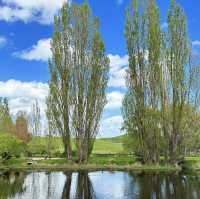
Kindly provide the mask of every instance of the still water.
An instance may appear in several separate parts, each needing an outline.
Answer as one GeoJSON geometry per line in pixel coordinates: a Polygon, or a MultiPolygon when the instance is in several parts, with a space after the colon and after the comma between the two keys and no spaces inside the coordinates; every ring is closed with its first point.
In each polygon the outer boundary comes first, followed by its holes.
{"type": "Polygon", "coordinates": [[[170,174],[139,173],[121,172],[110,172],[106,171],[102,172],[83,172],[79,173],[57,172],[9,172],[0,174],[0,199],[200,199],[200,176],[196,175],[170,174]]]}

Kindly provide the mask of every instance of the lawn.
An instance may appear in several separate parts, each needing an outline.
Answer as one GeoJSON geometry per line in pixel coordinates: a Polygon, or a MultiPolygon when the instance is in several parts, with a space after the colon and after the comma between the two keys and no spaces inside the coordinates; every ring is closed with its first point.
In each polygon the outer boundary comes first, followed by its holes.
{"type": "MultiPolygon", "coordinates": [[[[28,144],[28,150],[32,152],[35,155],[42,155],[47,153],[49,147],[49,145],[51,149],[51,153],[57,155],[62,154],[64,150],[63,145],[61,138],[56,137],[52,138],[50,144],[49,143],[48,138],[42,137],[34,137],[28,144]]],[[[110,138],[96,139],[94,146],[93,152],[91,153],[96,154],[120,154],[124,153],[123,144],[123,139],[120,137],[116,137],[114,138],[110,138]]],[[[72,147],[74,151],[75,149],[75,144],[73,140],[72,141],[72,147]]]]}

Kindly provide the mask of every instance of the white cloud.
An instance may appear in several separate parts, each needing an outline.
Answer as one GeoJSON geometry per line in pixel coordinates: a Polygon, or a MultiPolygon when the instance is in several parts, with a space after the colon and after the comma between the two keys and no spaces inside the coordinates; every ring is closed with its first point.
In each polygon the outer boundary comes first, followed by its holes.
{"type": "Polygon", "coordinates": [[[166,29],[168,26],[167,22],[165,22],[161,24],[161,29],[166,29]]]}
{"type": "Polygon", "coordinates": [[[54,16],[62,6],[64,2],[67,2],[67,0],[2,0],[2,5],[0,8],[0,20],[8,21],[9,22],[20,21],[27,22],[32,21],[36,21],[42,24],[50,24],[53,22],[53,18],[54,16]]]}
{"type": "MultiPolygon", "coordinates": [[[[13,80],[4,81],[0,81],[0,96],[3,97],[7,97],[9,101],[9,105],[10,109],[12,115],[17,115],[15,114],[19,111],[25,111],[29,113],[32,105],[36,98],[38,100],[41,111],[42,117],[42,122],[45,127],[45,111],[46,107],[45,100],[48,94],[48,85],[47,83],[35,82],[26,82],[18,81],[13,79],[13,80]]],[[[105,118],[101,120],[100,131],[100,136],[105,137],[115,136],[123,133],[120,131],[122,124],[123,120],[121,116],[120,115],[116,115],[114,116],[105,118]]],[[[112,93],[108,93],[109,104],[107,108],[111,109],[114,108],[118,108],[121,106],[121,102],[123,98],[123,94],[119,92],[110,92],[112,93]]]]}
{"type": "Polygon", "coordinates": [[[117,91],[112,91],[114,92],[111,92],[107,94],[107,98],[108,102],[105,108],[108,109],[114,109],[121,108],[124,95],[125,94],[117,91]]]}
{"type": "Polygon", "coordinates": [[[37,42],[37,44],[33,45],[31,48],[23,51],[14,53],[13,55],[17,57],[22,59],[31,61],[33,60],[38,61],[42,61],[46,62],[50,58],[52,53],[51,54],[50,45],[50,38],[46,38],[48,39],[42,39],[37,42]]]}
{"type": "Polygon", "coordinates": [[[200,46],[200,40],[194,40],[196,41],[192,41],[192,45],[195,46],[200,46]]]}
{"type": "Polygon", "coordinates": [[[31,14],[28,10],[16,8],[12,8],[7,6],[2,6],[4,7],[0,7],[0,20],[3,20],[7,22],[12,22],[16,21],[21,20],[25,22],[26,22],[30,19],[32,18],[32,12],[31,14]]]}
{"type": "Polygon", "coordinates": [[[123,134],[123,132],[121,130],[122,122],[123,124],[123,119],[121,115],[115,115],[117,116],[112,116],[104,119],[101,121],[100,132],[100,136],[106,137],[110,137],[117,136],[123,134]]]}
{"type": "Polygon", "coordinates": [[[127,55],[120,57],[119,55],[115,55],[109,54],[108,56],[110,60],[110,76],[108,84],[109,87],[116,87],[114,88],[120,87],[124,88],[125,86],[125,81],[126,69],[128,65],[128,55],[127,55]]]}
{"type": "Polygon", "coordinates": [[[0,80],[0,96],[2,97],[6,97],[9,99],[9,103],[11,114],[15,115],[20,110],[28,112],[30,111],[31,106],[35,99],[37,99],[41,108],[41,113],[42,111],[44,115],[45,105],[45,101],[46,97],[48,94],[48,84],[39,82],[23,82],[15,80],[9,80],[4,82],[0,80]]]}
{"type": "Polygon", "coordinates": [[[125,88],[126,84],[125,83],[126,72],[126,68],[121,68],[123,69],[119,69],[119,70],[114,72],[110,72],[110,77],[108,82],[108,86],[110,87],[117,88],[125,88]]]}
{"type": "Polygon", "coordinates": [[[7,39],[5,37],[1,36],[0,37],[0,47],[4,46],[7,42],[7,39]]]}
{"type": "MultiPolygon", "coordinates": [[[[108,84],[109,87],[120,88],[125,88],[125,82],[126,70],[128,63],[128,57],[127,55],[123,56],[109,54],[108,56],[110,60],[110,76],[108,84]]],[[[37,44],[33,45],[31,48],[18,52],[13,53],[14,56],[25,60],[32,61],[42,61],[47,62],[48,60],[52,55],[50,41],[52,40],[49,38],[45,38],[47,39],[42,39],[37,42],[37,44]]]]}
{"type": "Polygon", "coordinates": [[[120,57],[119,55],[115,55],[109,54],[108,56],[110,60],[110,62],[111,70],[115,70],[121,67],[128,65],[128,55],[127,55],[120,57]]]}

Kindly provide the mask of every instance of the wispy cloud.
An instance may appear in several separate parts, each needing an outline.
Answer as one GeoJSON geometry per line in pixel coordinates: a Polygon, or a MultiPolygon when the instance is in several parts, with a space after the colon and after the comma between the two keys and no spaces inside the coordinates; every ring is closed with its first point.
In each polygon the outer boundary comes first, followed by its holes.
{"type": "Polygon", "coordinates": [[[123,134],[123,132],[121,130],[122,125],[123,121],[123,119],[121,115],[117,115],[109,117],[108,117],[104,119],[101,121],[100,130],[100,136],[106,137],[110,137],[117,136],[123,134]]]}
{"type": "Polygon", "coordinates": [[[165,22],[161,24],[161,29],[166,29],[168,26],[167,22],[165,22]]]}
{"type": "Polygon", "coordinates": [[[2,36],[0,36],[0,47],[4,46],[7,42],[7,41],[6,37],[2,36]]]}
{"type": "Polygon", "coordinates": [[[108,56],[110,60],[110,76],[108,84],[109,87],[119,88],[119,87],[123,88],[125,87],[125,83],[126,69],[128,65],[128,55],[126,55],[122,56],[109,54],[108,56]]]}
{"type": "Polygon", "coordinates": [[[105,108],[108,109],[117,109],[121,108],[123,99],[124,97],[124,93],[118,91],[114,91],[112,92],[111,92],[107,94],[107,98],[108,102],[105,108]]]}
{"type": "Polygon", "coordinates": [[[195,46],[200,46],[200,40],[194,40],[193,42],[192,40],[192,45],[195,46]]]}

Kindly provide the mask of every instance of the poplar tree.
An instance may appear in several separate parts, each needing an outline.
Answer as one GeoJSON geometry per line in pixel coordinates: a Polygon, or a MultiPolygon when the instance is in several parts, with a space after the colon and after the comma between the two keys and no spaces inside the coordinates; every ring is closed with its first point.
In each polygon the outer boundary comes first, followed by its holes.
{"type": "Polygon", "coordinates": [[[37,136],[41,127],[41,116],[39,104],[37,99],[36,98],[32,105],[31,110],[29,117],[29,128],[31,133],[35,136],[37,136]]]}
{"type": "Polygon", "coordinates": [[[3,132],[14,133],[14,126],[10,112],[9,106],[8,103],[8,99],[6,98],[0,98],[0,131],[3,132]]]}
{"type": "Polygon", "coordinates": [[[186,140],[190,134],[195,135],[199,128],[199,124],[197,121],[199,117],[199,103],[200,89],[198,81],[200,73],[199,65],[192,62],[192,50],[190,49],[186,26],[186,17],[182,8],[177,4],[175,0],[171,0],[170,7],[168,13],[168,28],[166,32],[161,32],[159,12],[155,0],[149,0],[146,8],[138,5],[139,1],[133,0],[130,8],[127,12],[125,32],[127,43],[127,47],[129,58],[129,66],[127,72],[127,93],[125,96],[123,104],[124,128],[136,141],[139,153],[142,155],[143,162],[148,163],[158,163],[161,153],[164,152],[166,161],[175,164],[183,157],[183,151],[186,147],[186,140]],[[195,126],[191,133],[190,125],[195,126]]]}
{"type": "Polygon", "coordinates": [[[148,55],[147,59],[148,69],[148,84],[149,92],[148,90],[149,100],[148,104],[149,108],[149,116],[147,117],[148,123],[147,122],[148,127],[148,131],[150,143],[149,142],[150,155],[152,159],[151,162],[158,163],[160,158],[160,139],[161,135],[160,126],[160,114],[161,86],[162,82],[161,79],[162,75],[161,54],[162,38],[162,34],[160,28],[160,19],[159,10],[156,4],[155,0],[149,0],[147,11],[147,51],[148,55]]]}
{"type": "Polygon", "coordinates": [[[134,138],[138,140],[139,144],[138,143],[139,150],[138,150],[144,162],[147,162],[149,157],[149,153],[147,139],[147,131],[145,123],[147,95],[147,71],[145,61],[146,63],[145,56],[147,51],[146,47],[146,15],[145,11],[139,12],[140,8],[137,0],[133,0],[130,7],[126,13],[126,18],[125,35],[127,44],[127,48],[129,57],[129,64],[127,72],[126,83],[128,89],[123,102],[123,106],[124,126],[128,133],[133,134],[134,138]]]}
{"type": "Polygon", "coordinates": [[[93,16],[87,3],[82,5],[83,6],[77,5],[74,6],[73,15],[74,13],[73,20],[75,25],[73,31],[72,35],[74,43],[74,50],[73,48],[74,60],[73,76],[72,87],[72,98],[73,102],[72,127],[73,135],[75,136],[78,155],[78,161],[81,163],[87,162],[90,154],[91,154],[95,138],[98,133],[99,124],[101,117],[102,112],[104,107],[106,103],[106,94],[105,90],[107,85],[108,77],[109,65],[109,61],[105,53],[104,43],[101,38],[99,31],[99,23],[98,19],[93,16]]]}
{"type": "Polygon", "coordinates": [[[81,163],[87,162],[89,156],[92,150],[93,146],[98,130],[100,120],[103,109],[106,103],[106,95],[105,91],[108,79],[109,61],[106,55],[103,41],[99,32],[99,20],[93,16],[87,3],[80,5],[72,3],[70,5],[65,3],[59,15],[55,17],[54,28],[54,34],[52,40],[52,50],[53,58],[50,60],[49,65],[51,79],[49,83],[50,91],[49,97],[51,99],[48,104],[50,108],[50,112],[53,116],[54,125],[62,137],[68,159],[71,159],[71,144],[70,137],[74,137],[78,155],[78,161],[81,163]]]}
{"type": "Polygon", "coordinates": [[[51,99],[47,105],[51,112],[54,125],[57,130],[62,137],[63,142],[66,156],[70,160],[72,156],[71,141],[70,139],[71,137],[69,125],[70,98],[69,92],[70,94],[71,69],[73,64],[72,51],[71,52],[72,44],[71,40],[72,38],[72,26],[71,22],[72,14],[72,7],[67,3],[65,3],[62,8],[58,16],[55,16],[54,21],[54,31],[51,43],[52,58],[49,62],[49,69],[51,78],[49,84],[49,95],[51,99]]]}
{"type": "Polygon", "coordinates": [[[189,49],[187,33],[186,26],[186,19],[185,14],[180,6],[176,2],[175,0],[171,0],[170,8],[168,14],[168,23],[167,46],[167,65],[169,73],[170,83],[171,117],[172,117],[171,124],[171,130],[169,133],[169,157],[171,163],[176,163],[178,154],[179,146],[181,143],[182,126],[183,114],[184,108],[186,104],[187,91],[186,80],[186,66],[189,60],[189,49]]]}
{"type": "Polygon", "coordinates": [[[162,35],[160,28],[160,22],[159,11],[154,0],[149,0],[147,8],[139,6],[139,1],[133,0],[131,6],[127,12],[125,32],[129,57],[129,66],[127,72],[127,84],[128,90],[123,103],[123,110],[125,129],[132,134],[134,134],[134,138],[139,142],[138,146],[144,162],[153,163],[158,163],[160,154],[160,130],[159,125],[160,119],[161,79],[161,75],[162,67],[160,62],[161,54],[162,35]]]}

